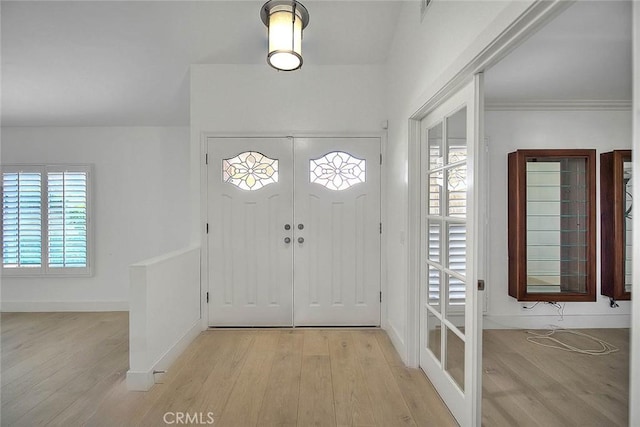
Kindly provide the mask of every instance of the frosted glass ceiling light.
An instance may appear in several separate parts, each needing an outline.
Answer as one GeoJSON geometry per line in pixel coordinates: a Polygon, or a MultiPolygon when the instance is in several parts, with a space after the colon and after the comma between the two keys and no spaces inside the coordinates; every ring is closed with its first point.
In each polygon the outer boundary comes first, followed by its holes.
{"type": "Polygon", "coordinates": [[[302,37],[303,29],[308,25],[309,19],[309,15],[307,9],[301,4],[294,0],[271,0],[264,4],[261,10],[261,19],[268,29],[269,48],[268,51],[267,62],[277,70],[288,71],[298,70],[302,65],[303,61],[301,49],[302,45],[302,37]]]}

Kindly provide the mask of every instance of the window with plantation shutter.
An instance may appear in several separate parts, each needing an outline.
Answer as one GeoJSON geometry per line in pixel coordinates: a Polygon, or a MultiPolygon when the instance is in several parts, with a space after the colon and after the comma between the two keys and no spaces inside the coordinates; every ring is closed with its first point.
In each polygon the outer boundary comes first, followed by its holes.
{"type": "Polygon", "coordinates": [[[3,174],[3,268],[40,268],[42,264],[42,204],[41,197],[42,191],[41,172],[11,172],[3,174]]]}
{"type": "Polygon", "coordinates": [[[48,208],[47,216],[48,226],[48,264],[49,268],[74,267],[87,267],[87,172],[60,171],[60,172],[48,172],[47,198],[48,208]]]}
{"type": "Polygon", "coordinates": [[[2,237],[3,251],[2,270],[4,275],[87,275],[91,274],[90,249],[90,167],[85,165],[23,165],[19,166],[2,166],[2,194],[3,212],[2,237]]]}

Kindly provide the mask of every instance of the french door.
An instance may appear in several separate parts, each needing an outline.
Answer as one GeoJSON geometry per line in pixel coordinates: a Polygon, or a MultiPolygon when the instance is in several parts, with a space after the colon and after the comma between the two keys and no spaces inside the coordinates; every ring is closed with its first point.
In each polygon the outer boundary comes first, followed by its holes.
{"type": "Polygon", "coordinates": [[[207,145],[208,216],[209,326],[279,326],[380,325],[380,139],[373,138],[209,138],[207,145]]]}
{"type": "Polygon", "coordinates": [[[481,229],[478,225],[481,213],[477,202],[480,177],[478,168],[480,140],[482,75],[479,75],[463,89],[446,100],[423,119],[421,125],[421,159],[422,233],[420,327],[420,364],[459,423],[465,426],[480,425],[482,313],[477,285],[481,272],[479,245],[481,229]]]}

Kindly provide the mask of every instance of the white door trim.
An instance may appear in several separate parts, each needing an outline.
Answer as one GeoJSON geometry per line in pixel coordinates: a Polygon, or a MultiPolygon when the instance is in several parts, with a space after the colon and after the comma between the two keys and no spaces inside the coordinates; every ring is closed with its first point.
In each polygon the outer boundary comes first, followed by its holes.
{"type": "MultiPolygon", "coordinates": [[[[420,228],[421,224],[420,211],[420,126],[421,120],[437,107],[441,102],[470,82],[474,75],[484,71],[496,63],[545,25],[573,4],[576,0],[538,0],[527,9],[497,37],[493,40],[489,40],[484,49],[469,61],[463,55],[447,70],[442,75],[420,99],[420,103],[408,121],[409,130],[408,153],[408,243],[407,333],[406,338],[407,364],[411,367],[417,367],[419,363],[419,326],[420,244],[420,228]]],[[[483,168],[484,164],[480,162],[479,167],[483,168]]]]}
{"type": "MultiPolygon", "coordinates": [[[[640,421],[640,384],[640,340],[640,285],[640,271],[635,267],[640,265],[640,245],[633,243],[633,267],[632,312],[630,370],[629,425],[638,425],[640,421]]],[[[640,151],[640,79],[638,75],[640,71],[640,3],[634,1],[633,8],[633,81],[633,150],[635,154],[633,158],[633,184],[636,198],[640,182],[640,156],[637,155],[640,151]]],[[[640,242],[640,218],[637,214],[633,220],[633,242],[640,242]]]]}

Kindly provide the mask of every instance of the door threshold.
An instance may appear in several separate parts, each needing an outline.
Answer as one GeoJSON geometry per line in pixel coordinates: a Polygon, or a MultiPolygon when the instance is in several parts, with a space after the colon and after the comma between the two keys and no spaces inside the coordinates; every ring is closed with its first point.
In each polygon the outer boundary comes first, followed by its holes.
{"type": "Polygon", "coordinates": [[[356,330],[376,330],[381,329],[380,326],[366,326],[368,325],[354,326],[347,325],[343,326],[330,325],[326,326],[208,326],[207,330],[248,330],[252,329],[267,330],[293,330],[297,329],[306,330],[324,330],[328,329],[343,330],[349,329],[356,330]]]}

